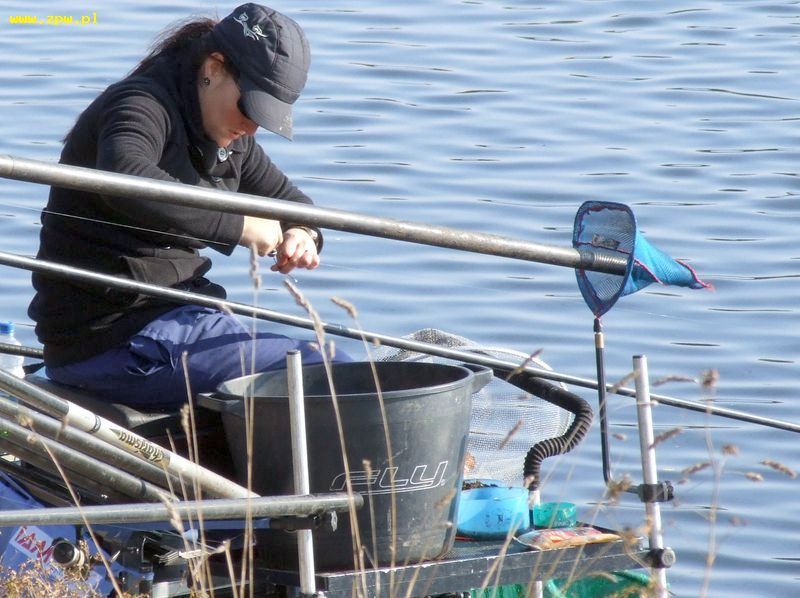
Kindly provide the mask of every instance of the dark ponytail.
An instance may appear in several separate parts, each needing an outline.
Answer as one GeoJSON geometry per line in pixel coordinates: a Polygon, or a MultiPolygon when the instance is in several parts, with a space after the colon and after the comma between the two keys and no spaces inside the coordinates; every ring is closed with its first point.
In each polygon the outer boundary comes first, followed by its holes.
{"type": "MultiPolygon", "coordinates": [[[[168,55],[178,56],[184,53],[193,67],[198,68],[211,53],[219,51],[209,34],[218,21],[207,17],[196,17],[179,21],[166,29],[155,39],[150,48],[149,52],[127,76],[132,76],[140,74],[150,68],[160,57],[168,55]]],[[[238,81],[238,70],[232,62],[226,59],[223,66],[238,81]]],[[[67,142],[77,126],[77,122],[67,134],[62,141],[67,142]]]]}
{"type": "Polygon", "coordinates": [[[206,43],[196,45],[196,41],[208,38],[207,34],[211,31],[218,21],[210,18],[191,18],[176,23],[161,33],[154,41],[147,56],[140,62],[130,74],[135,75],[147,70],[160,56],[168,54],[178,54],[188,51],[193,52],[192,61],[198,66],[202,61],[212,50],[206,43]]]}

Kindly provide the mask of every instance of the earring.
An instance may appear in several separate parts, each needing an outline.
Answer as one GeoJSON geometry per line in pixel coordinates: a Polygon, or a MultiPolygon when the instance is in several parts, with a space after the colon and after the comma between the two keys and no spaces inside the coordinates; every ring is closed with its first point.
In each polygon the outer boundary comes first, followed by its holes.
{"type": "Polygon", "coordinates": [[[205,86],[209,86],[211,82],[211,81],[208,77],[204,77],[203,79],[203,83],[205,86]]]}

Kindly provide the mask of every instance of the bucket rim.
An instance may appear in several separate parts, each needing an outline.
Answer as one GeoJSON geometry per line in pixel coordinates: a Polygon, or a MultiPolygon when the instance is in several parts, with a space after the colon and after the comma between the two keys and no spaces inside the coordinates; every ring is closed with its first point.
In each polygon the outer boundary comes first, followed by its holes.
{"type": "MultiPolygon", "coordinates": [[[[381,396],[385,399],[393,399],[414,398],[419,396],[449,391],[471,384],[474,379],[478,378],[479,373],[465,365],[418,362],[381,362],[356,361],[334,363],[331,367],[338,368],[354,367],[374,364],[378,367],[390,367],[395,364],[402,364],[403,367],[433,369],[441,369],[445,368],[462,371],[464,375],[458,379],[433,385],[415,388],[381,391],[381,396]]],[[[217,399],[232,401],[240,401],[244,398],[250,398],[261,401],[286,401],[286,394],[272,394],[244,395],[230,391],[224,387],[238,382],[248,388],[248,379],[252,380],[264,376],[274,376],[285,374],[286,370],[282,369],[251,374],[235,378],[221,383],[213,393],[217,399]]],[[[377,394],[377,389],[368,392],[350,393],[344,394],[336,393],[337,400],[356,400],[373,397],[377,394]]],[[[330,391],[324,394],[316,393],[304,393],[305,400],[329,400],[331,396],[330,391]]],[[[325,370],[325,364],[316,364],[302,367],[304,371],[325,370]]],[[[481,389],[482,385],[478,388],[471,388],[469,395],[481,389]]]]}

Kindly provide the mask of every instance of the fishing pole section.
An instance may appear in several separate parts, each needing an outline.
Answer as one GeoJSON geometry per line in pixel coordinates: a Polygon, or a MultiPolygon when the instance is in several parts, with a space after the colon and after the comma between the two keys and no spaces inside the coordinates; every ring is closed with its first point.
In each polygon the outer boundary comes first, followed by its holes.
{"type": "MultiPolygon", "coordinates": [[[[98,273],[88,270],[6,252],[0,252],[0,265],[19,268],[59,278],[103,286],[128,292],[139,293],[178,303],[187,303],[229,310],[236,314],[310,330],[314,329],[315,323],[310,319],[236,302],[212,298],[208,296],[177,289],[163,287],[98,273]]],[[[355,328],[333,323],[321,322],[323,328],[327,334],[358,340],[364,339],[383,345],[486,366],[514,370],[519,368],[528,373],[544,379],[590,389],[598,390],[598,382],[594,380],[536,367],[442,346],[355,328]]],[[[769,418],[718,406],[709,405],[660,394],[653,393],[652,398],[661,404],[793,432],[800,433],[800,424],[769,418]]],[[[635,397],[635,389],[607,385],[606,390],[622,396],[635,397]]],[[[21,349],[11,345],[8,350],[14,354],[40,355],[40,349],[30,347],[21,349]]]]}
{"type": "Polygon", "coordinates": [[[199,187],[61,164],[57,164],[0,154],[0,177],[111,195],[170,203],[177,205],[294,222],[353,233],[540,263],[623,274],[626,262],[611,253],[600,251],[581,251],[573,248],[539,244],[507,237],[414,222],[384,218],[263,197],[199,187]]]}

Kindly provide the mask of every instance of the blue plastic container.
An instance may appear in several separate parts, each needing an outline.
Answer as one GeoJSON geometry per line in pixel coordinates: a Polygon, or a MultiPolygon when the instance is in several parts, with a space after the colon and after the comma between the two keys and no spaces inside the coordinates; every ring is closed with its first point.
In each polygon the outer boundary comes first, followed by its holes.
{"type": "Polygon", "coordinates": [[[495,481],[483,481],[486,486],[462,491],[458,508],[457,535],[477,539],[502,539],[512,530],[516,533],[527,530],[530,524],[528,500],[529,492],[526,488],[513,488],[489,485],[495,481]]]}

